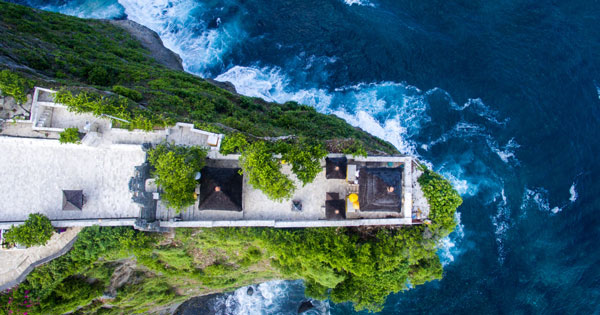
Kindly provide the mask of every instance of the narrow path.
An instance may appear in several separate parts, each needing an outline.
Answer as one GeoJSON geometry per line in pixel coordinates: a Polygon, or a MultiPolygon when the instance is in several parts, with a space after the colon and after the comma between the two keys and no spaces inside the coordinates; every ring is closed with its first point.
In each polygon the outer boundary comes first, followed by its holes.
{"type": "Polygon", "coordinates": [[[10,288],[22,282],[29,273],[36,267],[58,257],[63,255],[70,250],[73,245],[79,232],[81,231],[82,227],[73,227],[62,233],[58,234],[55,233],[45,246],[37,246],[24,249],[16,249],[0,250],[0,291],[10,288]]]}

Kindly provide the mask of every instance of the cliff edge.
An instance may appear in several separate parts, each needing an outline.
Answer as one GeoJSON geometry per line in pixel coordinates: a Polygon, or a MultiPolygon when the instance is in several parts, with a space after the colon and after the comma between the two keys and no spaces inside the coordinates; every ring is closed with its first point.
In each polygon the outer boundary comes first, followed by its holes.
{"type": "Polygon", "coordinates": [[[127,31],[142,44],[143,47],[150,51],[150,56],[163,65],[170,69],[183,71],[182,60],[179,55],[164,46],[162,41],[157,33],[146,27],[130,20],[106,20],[107,22],[120,27],[127,31]]]}

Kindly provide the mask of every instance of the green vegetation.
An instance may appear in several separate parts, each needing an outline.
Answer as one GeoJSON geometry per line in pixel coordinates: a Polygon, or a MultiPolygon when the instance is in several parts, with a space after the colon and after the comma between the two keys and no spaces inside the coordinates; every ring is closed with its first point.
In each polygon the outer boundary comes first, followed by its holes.
{"type": "Polygon", "coordinates": [[[281,165],[278,160],[273,157],[273,154],[266,142],[262,141],[258,141],[243,149],[240,159],[240,165],[244,173],[247,174],[249,182],[254,188],[262,190],[267,197],[273,200],[280,201],[291,198],[295,189],[294,184],[291,179],[281,173],[281,165]]]}
{"type": "Polygon", "coordinates": [[[128,121],[128,123],[118,120],[113,120],[113,124],[122,125],[130,129],[140,129],[148,131],[152,130],[154,126],[165,126],[171,123],[170,121],[162,118],[162,115],[153,116],[153,114],[140,108],[132,101],[125,97],[84,90],[79,90],[76,94],[64,89],[62,89],[55,94],[55,101],[67,106],[68,110],[77,113],[91,113],[99,117],[103,115],[108,115],[128,121]]]}
{"type": "Polygon", "coordinates": [[[140,101],[143,99],[142,94],[138,91],[119,85],[115,85],[112,89],[113,92],[128,98],[134,101],[140,101]]]}
{"type": "Polygon", "coordinates": [[[360,142],[356,141],[352,141],[350,144],[342,149],[342,153],[346,154],[350,154],[354,156],[354,157],[359,156],[367,157],[367,152],[360,142]]]}
{"type": "Polygon", "coordinates": [[[25,78],[19,75],[8,70],[2,70],[0,73],[0,90],[3,96],[12,96],[18,103],[22,104],[27,101],[27,93],[33,86],[32,81],[25,78]]]}
{"type": "Polygon", "coordinates": [[[255,188],[262,190],[270,199],[278,201],[291,198],[295,189],[293,181],[281,173],[281,164],[290,163],[292,167],[292,171],[303,184],[311,183],[322,168],[320,164],[321,159],[325,157],[327,153],[322,143],[316,140],[311,141],[303,137],[297,138],[288,138],[283,140],[271,141],[259,139],[251,141],[241,133],[233,133],[224,138],[220,151],[224,154],[241,153],[240,166],[249,179],[249,183],[255,188]],[[281,161],[274,155],[281,155],[281,161]]]}
{"type": "Polygon", "coordinates": [[[59,133],[59,143],[63,144],[68,143],[77,143],[77,144],[81,143],[78,128],[74,127],[71,127],[67,128],[63,131],[59,133]]]}
{"type": "Polygon", "coordinates": [[[193,204],[195,200],[194,195],[196,184],[194,177],[196,172],[200,171],[204,167],[207,150],[200,147],[189,147],[177,146],[166,143],[163,143],[148,151],[148,160],[154,169],[154,174],[156,177],[156,183],[163,189],[162,198],[170,208],[171,207],[179,211],[193,204]]]}
{"type": "Polygon", "coordinates": [[[41,214],[30,214],[27,220],[22,225],[16,226],[12,226],[4,236],[4,242],[11,244],[19,244],[28,247],[44,245],[48,242],[54,233],[54,229],[49,219],[45,216],[41,214]]]}
{"type": "MultiPolygon", "coordinates": [[[[228,130],[241,132],[258,137],[272,137],[294,135],[322,141],[332,139],[355,139],[361,142],[367,151],[386,153],[398,152],[390,144],[349,125],[338,117],[317,113],[312,107],[290,102],[283,104],[269,103],[257,98],[252,98],[236,95],[217,87],[194,75],[166,68],[152,59],[144,48],[122,28],[100,20],[88,20],[42,11],[0,1],[0,36],[3,40],[0,56],[32,70],[18,70],[21,75],[34,79],[37,85],[60,89],[66,87],[58,100],[76,111],[92,112],[96,115],[106,114],[131,121],[123,127],[149,130],[156,126],[163,127],[178,121],[193,123],[205,129],[220,130],[223,125],[228,130]]],[[[0,64],[0,69],[7,67],[0,64]]]]}
{"type": "Polygon", "coordinates": [[[82,275],[101,257],[109,253],[117,257],[127,257],[132,250],[139,250],[149,244],[150,238],[129,228],[101,228],[97,226],[83,229],[79,234],[77,240],[70,252],[48,263],[38,267],[29,274],[24,282],[14,289],[0,295],[0,310],[6,314],[10,313],[21,314],[25,312],[29,314],[59,314],[74,310],[79,306],[86,305],[93,298],[101,296],[103,286],[94,283],[93,278],[87,279],[82,275]]]}
{"type": "Polygon", "coordinates": [[[425,172],[419,177],[418,181],[424,194],[428,201],[430,206],[430,213],[429,217],[433,223],[429,227],[436,237],[441,239],[451,233],[454,229],[456,225],[454,218],[455,211],[462,203],[462,199],[459,194],[455,191],[450,183],[440,175],[430,170],[423,166],[420,168],[425,172]]]}

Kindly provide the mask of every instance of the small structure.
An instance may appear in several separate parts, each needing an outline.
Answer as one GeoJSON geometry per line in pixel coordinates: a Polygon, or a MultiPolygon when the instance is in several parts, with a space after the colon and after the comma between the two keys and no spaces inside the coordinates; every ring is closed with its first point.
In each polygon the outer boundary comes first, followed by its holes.
{"type": "Polygon", "coordinates": [[[340,158],[326,158],[326,179],[346,179],[347,159],[345,156],[340,158]]]}
{"type": "Polygon", "coordinates": [[[391,211],[400,212],[402,203],[402,179],[403,167],[389,168],[372,168],[364,167],[360,169],[359,186],[359,202],[361,211],[391,211]]]}
{"type": "Polygon", "coordinates": [[[223,168],[203,167],[200,185],[200,198],[198,206],[198,210],[219,210],[242,211],[242,198],[243,176],[239,172],[240,168],[223,168]]]}
{"type": "Polygon", "coordinates": [[[326,203],[326,219],[329,220],[342,220],[346,218],[344,208],[345,208],[345,204],[344,200],[339,199],[337,200],[327,200],[326,203]]]}
{"type": "Polygon", "coordinates": [[[62,210],[69,211],[81,211],[85,202],[84,196],[82,190],[63,190],[63,195],[62,210]]]}

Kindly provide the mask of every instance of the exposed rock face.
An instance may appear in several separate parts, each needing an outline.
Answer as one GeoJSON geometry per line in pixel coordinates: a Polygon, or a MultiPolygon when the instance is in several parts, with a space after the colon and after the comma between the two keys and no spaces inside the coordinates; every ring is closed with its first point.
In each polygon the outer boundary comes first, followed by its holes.
{"type": "MultiPolygon", "coordinates": [[[[150,51],[150,56],[156,60],[161,64],[171,69],[183,71],[182,60],[179,55],[178,55],[164,46],[162,41],[157,33],[144,26],[129,20],[105,20],[108,22],[121,27],[128,31],[133,37],[140,41],[143,47],[150,51]]],[[[226,90],[237,95],[236,87],[230,82],[220,82],[207,78],[206,81],[218,87],[226,90]]]]}
{"type": "Polygon", "coordinates": [[[128,31],[134,38],[138,39],[144,48],[148,49],[151,53],[150,55],[161,64],[171,69],[183,71],[182,60],[179,55],[168,49],[164,46],[162,41],[157,33],[144,26],[129,20],[106,20],[110,23],[121,27],[128,31]]]}
{"type": "Polygon", "coordinates": [[[301,303],[297,312],[299,314],[301,314],[313,308],[315,308],[314,307],[313,303],[309,300],[306,300],[301,303]]]}
{"type": "Polygon", "coordinates": [[[235,87],[231,82],[227,81],[221,82],[222,81],[217,81],[213,79],[207,78],[206,81],[218,87],[226,90],[232,93],[237,94],[236,88],[235,87]]]}

